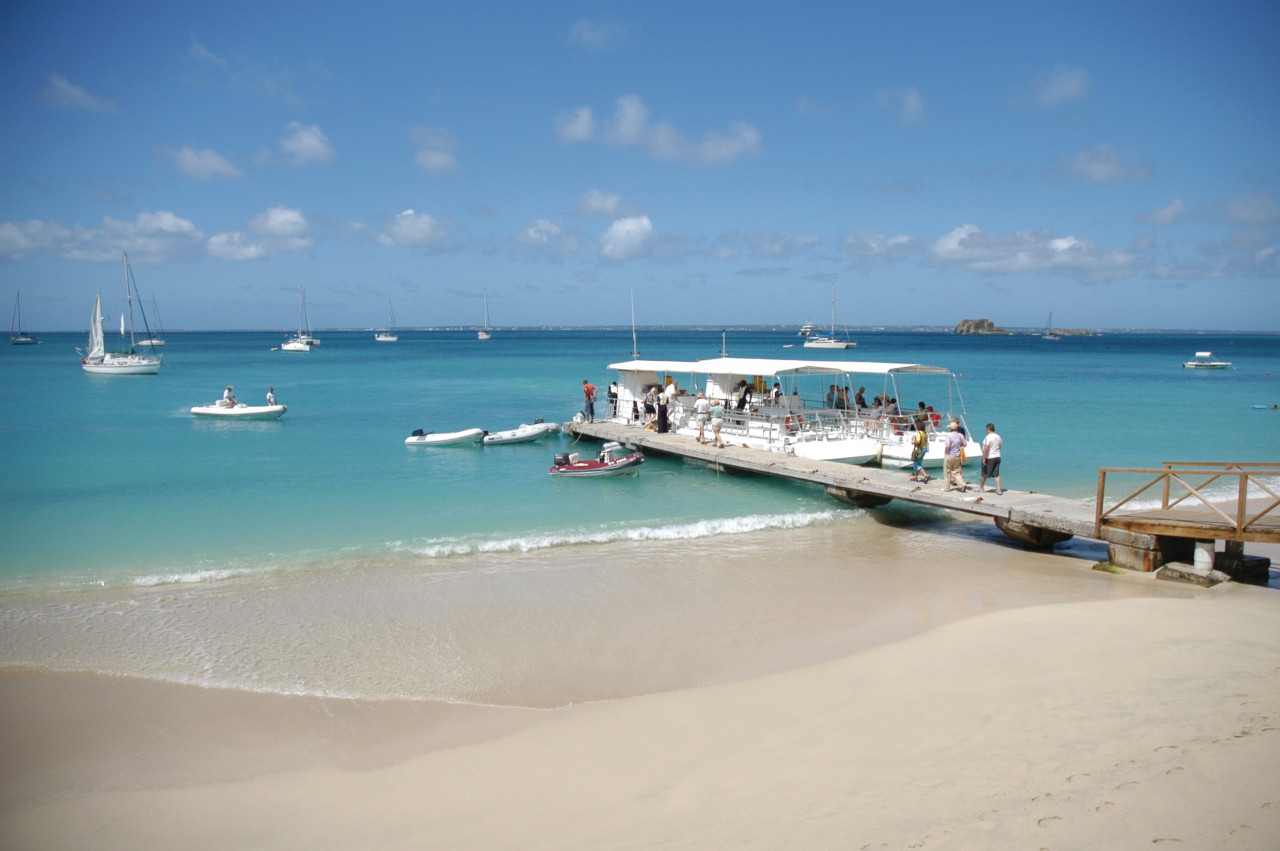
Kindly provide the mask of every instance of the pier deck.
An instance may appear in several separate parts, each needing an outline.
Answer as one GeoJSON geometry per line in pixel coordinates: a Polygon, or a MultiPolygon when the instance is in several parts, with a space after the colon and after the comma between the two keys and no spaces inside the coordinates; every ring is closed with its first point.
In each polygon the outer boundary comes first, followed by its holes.
{"type": "MultiPolygon", "coordinates": [[[[991,518],[1008,534],[1027,543],[1046,545],[1075,536],[1094,538],[1095,512],[1092,504],[1041,493],[1006,489],[1002,495],[976,490],[977,470],[964,471],[971,486],[967,492],[945,491],[939,470],[928,484],[911,481],[908,472],[801,458],[763,450],[729,445],[720,450],[684,435],[650,433],[636,426],[604,421],[564,424],[564,433],[602,440],[611,440],[649,452],[681,456],[730,470],[782,477],[824,486],[833,497],[856,505],[873,506],[897,499],[991,518]],[[1023,530],[1032,530],[1027,539],[1016,534],[1023,530]]],[[[1120,535],[1122,542],[1133,546],[1135,535],[1126,531],[1120,535]]]]}
{"type": "MultiPolygon", "coordinates": [[[[565,423],[564,430],[568,435],[613,441],[651,453],[674,455],[702,461],[718,469],[782,477],[823,486],[832,497],[856,506],[873,507],[899,500],[990,518],[1008,536],[1031,546],[1048,547],[1076,536],[1106,542],[1110,564],[1151,572],[1176,562],[1190,561],[1195,540],[1228,540],[1228,563],[1247,561],[1241,548],[1243,541],[1280,541],[1280,516],[1269,515],[1275,504],[1265,506],[1245,530],[1239,522],[1233,532],[1220,522],[1222,511],[1184,506],[1174,509],[1117,513],[1099,511],[1093,501],[1073,500],[1048,494],[1007,489],[1001,495],[977,490],[977,470],[965,470],[969,491],[946,491],[940,473],[928,483],[913,482],[906,471],[814,460],[727,444],[720,450],[686,435],[650,433],[635,425],[600,420],[594,423],[565,423]]],[[[1182,574],[1178,577],[1208,585],[1228,577],[1211,570],[1205,575],[1182,574]]],[[[1254,465],[1260,473],[1280,473],[1276,465],[1254,465]]],[[[1225,465],[1229,473],[1209,470],[1210,475],[1232,475],[1241,465],[1225,465]]],[[[1165,469],[1162,474],[1170,477],[1180,471],[1165,469]]],[[[1255,559],[1265,571],[1268,559],[1255,559]]],[[[1099,502],[1106,487],[1099,483],[1099,502]]]]}

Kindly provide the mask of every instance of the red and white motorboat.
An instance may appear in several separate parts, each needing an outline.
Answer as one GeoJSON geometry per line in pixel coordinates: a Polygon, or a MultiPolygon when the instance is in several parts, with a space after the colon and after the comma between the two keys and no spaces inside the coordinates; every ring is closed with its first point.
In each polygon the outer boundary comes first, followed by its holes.
{"type": "Polygon", "coordinates": [[[612,476],[636,473],[644,460],[644,456],[640,452],[622,453],[622,446],[616,442],[606,442],[596,459],[581,460],[577,453],[557,454],[549,471],[551,476],[584,477],[612,476]]]}

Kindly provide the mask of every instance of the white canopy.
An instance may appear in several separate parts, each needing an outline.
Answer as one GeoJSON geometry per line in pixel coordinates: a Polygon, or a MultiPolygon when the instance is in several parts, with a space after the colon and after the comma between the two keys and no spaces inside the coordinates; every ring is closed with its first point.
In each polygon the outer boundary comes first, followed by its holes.
{"type": "Polygon", "coordinates": [[[851,361],[720,357],[694,361],[635,360],[610,364],[608,368],[613,370],[639,372],[685,373],[711,375],[735,375],[739,376],[819,374],[872,374],[887,375],[893,373],[932,374],[950,374],[947,368],[916,364],[851,361]]]}

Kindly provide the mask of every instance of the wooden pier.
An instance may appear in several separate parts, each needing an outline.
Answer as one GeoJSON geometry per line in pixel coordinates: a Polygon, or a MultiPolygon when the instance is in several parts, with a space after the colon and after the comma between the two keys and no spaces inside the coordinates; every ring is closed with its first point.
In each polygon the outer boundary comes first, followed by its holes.
{"type": "MultiPolygon", "coordinates": [[[[601,420],[593,423],[564,423],[564,432],[575,437],[617,442],[648,453],[673,455],[705,462],[715,469],[781,477],[823,486],[830,496],[854,506],[872,508],[897,500],[988,517],[1008,536],[1032,547],[1048,547],[1076,536],[1107,542],[1110,563],[1129,569],[1152,571],[1182,560],[1191,561],[1195,541],[1210,533],[1209,541],[1280,541],[1280,512],[1273,514],[1274,502],[1239,532],[1216,526],[1211,532],[1202,522],[1204,514],[1177,503],[1156,523],[1149,512],[1140,512],[1147,520],[1137,521],[1138,513],[1099,512],[1105,487],[1100,480],[1098,504],[1039,493],[1007,489],[1001,495],[976,489],[977,470],[964,471],[971,488],[966,492],[944,490],[944,478],[938,473],[929,484],[912,481],[906,471],[806,459],[765,450],[729,445],[719,449],[684,435],[646,431],[636,425],[601,420]]],[[[1252,475],[1280,475],[1280,465],[1256,465],[1252,475]]],[[[1201,464],[1196,472],[1211,475],[1217,472],[1201,464]]],[[[1228,577],[1207,575],[1205,585],[1228,577]]]]}

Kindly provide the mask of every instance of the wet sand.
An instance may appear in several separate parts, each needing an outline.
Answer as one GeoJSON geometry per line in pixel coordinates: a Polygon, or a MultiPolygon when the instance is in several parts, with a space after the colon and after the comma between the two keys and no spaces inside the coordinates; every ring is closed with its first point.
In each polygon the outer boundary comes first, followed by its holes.
{"type": "MultiPolygon", "coordinates": [[[[646,693],[663,661],[649,661],[621,695],[547,708],[293,696],[173,684],[140,677],[7,669],[0,677],[0,836],[8,848],[408,848],[437,847],[531,848],[799,846],[829,848],[1137,847],[1166,841],[1187,847],[1274,848],[1280,833],[1280,598],[1274,590],[1229,586],[1206,590],[1094,572],[1088,544],[1059,555],[1023,552],[968,526],[938,529],[932,546],[878,544],[834,605],[818,605],[826,586],[795,588],[801,607],[776,602],[784,615],[761,627],[757,618],[786,586],[756,586],[748,604],[687,625],[681,642],[707,641],[698,665],[679,667],[665,690],[646,693]],[[864,606],[860,616],[834,617],[853,600],[864,606]],[[738,630],[750,653],[726,652],[738,630]],[[805,606],[821,610],[815,623],[803,624],[805,606]]],[[[837,527],[731,545],[717,538],[679,552],[711,552],[739,569],[781,551],[845,577],[850,545],[867,547],[868,533],[837,527]]],[[[723,588],[685,587],[695,613],[723,588]]],[[[609,546],[607,553],[649,557],[648,549],[609,546]]]]}

